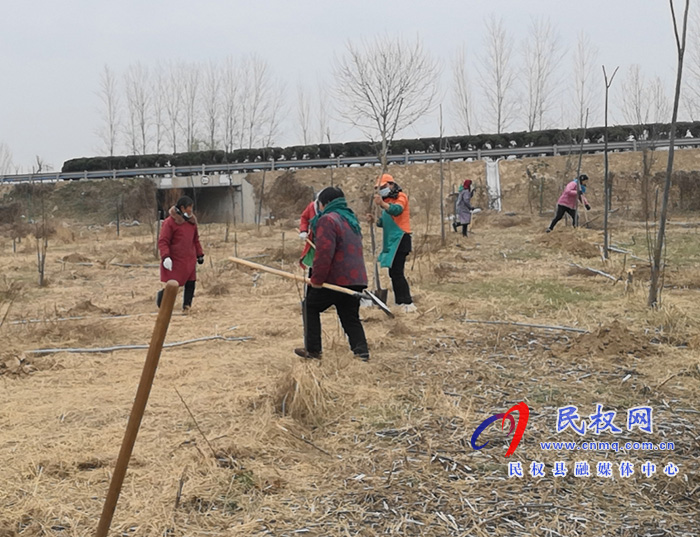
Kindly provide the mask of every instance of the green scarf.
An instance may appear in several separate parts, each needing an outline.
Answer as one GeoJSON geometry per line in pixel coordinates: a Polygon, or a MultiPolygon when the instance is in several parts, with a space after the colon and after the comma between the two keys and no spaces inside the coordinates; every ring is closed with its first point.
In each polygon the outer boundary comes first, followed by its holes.
{"type": "Polygon", "coordinates": [[[347,205],[346,198],[342,197],[333,200],[326,205],[323,211],[319,213],[312,219],[310,223],[314,238],[316,235],[316,230],[319,218],[324,215],[334,212],[340,215],[349,225],[355,233],[361,234],[361,228],[356,216],[352,210],[347,205]]]}

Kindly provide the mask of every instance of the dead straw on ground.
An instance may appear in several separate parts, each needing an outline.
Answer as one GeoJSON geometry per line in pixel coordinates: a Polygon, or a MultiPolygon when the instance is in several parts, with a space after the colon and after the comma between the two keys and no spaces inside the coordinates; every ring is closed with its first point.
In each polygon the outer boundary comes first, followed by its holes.
{"type": "MultiPolygon", "coordinates": [[[[445,247],[426,242],[408,275],[419,311],[388,320],[375,308],[360,309],[373,357],[367,365],[353,358],[333,311],[323,314],[324,358],[303,363],[291,353],[302,341],[299,289],[291,282],[221,267],[232,248],[223,243],[223,230],[209,230],[212,264],[201,266],[202,289],[189,316],[173,316],[167,342],[230,330],[256,338],[233,346],[207,342],[163,354],[112,526],[113,535],[349,535],[659,535],[693,535],[699,522],[693,514],[700,489],[696,426],[700,354],[692,342],[697,333],[698,301],[692,290],[667,290],[664,309],[650,313],[644,305],[644,287],[637,281],[628,287],[567,270],[570,261],[604,270],[590,255],[599,239],[595,231],[561,228],[543,239],[539,222],[520,221],[517,235],[482,220],[478,234],[465,240],[451,234],[445,247]],[[602,451],[585,456],[592,462],[634,460],[636,474],[630,479],[552,477],[550,468],[557,459],[572,463],[584,458],[540,449],[542,440],[580,440],[571,432],[555,435],[556,408],[572,404],[589,416],[599,403],[622,419],[629,407],[649,404],[654,408],[655,434],[642,440],[675,442],[675,451],[619,454],[602,451]],[[524,400],[532,409],[527,431],[513,458],[527,472],[532,461],[545,462],[549,470],[544,478],[509,478],[504,454],[509,440],[494,426],[484,435],[490,444],[481,452],[471,449],[471,436],[479,422],[524,400]],[[681,467],[679,477],[642,476],[638,466],[648,458],[660,469],[670,461],[681,467]],[[589,333],[548,330],[524,324],[571,326],[589,333]],[[464,318],[521,324],[465,324],[464,318]],[[229,295],[211,291],[219,278],[229,295]]],[[[100,513],[145,355],[142,350],[102,355],[66,354],[29,358],[21,352],[38,344],[79,342],[103,345],[147,340],[154,320],[146,314],[116,323],[98,319],[30,326],[5,324],[0,328],[11,342],[0,362],[0,453],[4,462],[1,525],[5,536],[90,534],[100,513]]],[[[83,304],[125,313],[153,313],[153,294],[159,288],[157,270],[127,269],[118,275],[95,266],[50,274],[56,283],[41,291],[17,276],[31,269],[31,251],[6,259],[7,279],[21,283],[21,296],[7,319],[49,318],[83,304]]],[[[279,231],[242,229],[237,236],[242,255],[261,255],[266,248],[282,249],[279,231]]],[[[122,241],[101,235],[100,250],[148,258],[128,241],[149,242],[149,235],[122,241]]],[[[76,251],[89,253],[89,234],[75,230],[76,242],[49,251],[57,259],[76,251]]],[[[638,441],[641,437],[623,427],[615,441],[638,441]]],[[[620,241],[639,231],[630,227],[620,241]]]]}

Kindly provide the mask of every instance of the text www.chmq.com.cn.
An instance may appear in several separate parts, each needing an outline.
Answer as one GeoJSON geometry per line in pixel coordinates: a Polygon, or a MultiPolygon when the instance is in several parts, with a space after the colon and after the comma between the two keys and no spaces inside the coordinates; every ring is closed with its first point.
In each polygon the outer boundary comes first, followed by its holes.
{"type": "Polygon", "coordinates": [[[612,451],[616,452],[623,451],[671,451],[675,449],[674,442],[663,442],[656,444],[652,442],[601,442],[591,441],[589,442],[540,442],[541,449],[547,451],[612,451]]]}

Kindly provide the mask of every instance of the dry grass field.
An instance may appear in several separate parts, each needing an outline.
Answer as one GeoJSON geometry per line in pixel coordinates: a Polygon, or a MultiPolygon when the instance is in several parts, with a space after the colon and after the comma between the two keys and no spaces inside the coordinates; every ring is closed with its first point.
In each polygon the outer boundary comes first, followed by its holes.
{"type": "MultiPolygon", "coordinates": [[[[544,217],[476,214],[473,234],[465,240],[450,231],[443,249],[438,229],[417,225],[407,269],[419,312],[389,319],[376,308],[361,309],[372,355],[368,364],[353,359],[333,311],[324,314],[324,360],[301,362],[291,350],[302,343],[299,287],[293,282],[231,265],[234,243],[225,243],[223,226],[203,225],[200,232],[206,254],[191,314],[180,314],[180,294],[165,343],[219,335],[252,339],[203,341],[164,350],[112,524],[111,535],[135,536],[276,535],[386,535],[688,536],[699,534],[700,390],[700,236],[697,227],[670,226],[663,305],[657,312],[646,308],[648,264],[623,253],[602,262],[599,231],[558,226],[554,233],[544,235],[544,217]],[[512,457],[504,457],[510,438],[495,423],[478,438],[490,444],[480,452],[471,448],[471,435],[483,420],[522,401],[531,412],[523,439],[512,457]],[[597,403],[616,414],[620,434],[556,432],[557,408],[575,405],[583,418],[595,413],[597,403]],[[674,442],[673,451],[544,451],[541,441],[674,442]],[[626,429],[627,408],[653,407],[653,433],[626,429]],[[590,477],[573,476],[575,462],[590,462],[590,477]],[[613,477],[596,476],[596,464],[612,461],[613,477]],[[466,321],[501,321],[562,327],[558,329],[466,321]],[[509,461],[522,463],[524,477],[509,477],[509,461]],[[634,464],[634,475],[622,478],[618,467],[626,460],[634,464]],[[545,476],[530,476],[532,461],[545,463],[545,476]],[[570,263],[605,271],[620,280],[607,279],[570,263]],[[566,477],[552,475],[556,461],[568,464],[566,477]],[[647,460],[658,466],[649,478],[641,470],[647,460]],[[678,465],[677,476],[663,475],[667,463],[678,465]]],[[[40,348],[89,348],[148,343],[155,321],[158,268],[122,267],[113,263],[154,264],[153,237],[144,226],[123,229],[119,239],[114,228],[73,225],[60,226],[49,244],[46,288],[38,288],[34,245],[28,237],[13,254],[11,241],[2,242],[0,287],[2,344],[0,357],[0,537],[93,535],[100,515],[147,351],[31,353],[40,348]]],[[[236,246],[239,256],[292,272],[301,246],[292,227],[237,228],[236,246]]],[[[646,258],[644,226],[617,222],[613,243],[646,258]]]]}

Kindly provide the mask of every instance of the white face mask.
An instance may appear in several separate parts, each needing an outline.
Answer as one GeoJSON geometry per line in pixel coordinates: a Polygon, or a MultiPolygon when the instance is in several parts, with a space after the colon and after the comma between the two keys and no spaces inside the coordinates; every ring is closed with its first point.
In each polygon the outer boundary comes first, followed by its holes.
{"type": "Polygon", "coordinates": [[[391,189],[388,187],[384,187],[386,188],[381,188],[379,191],[380,196],[383,198],[387,197],[391,193],[391,189]]]}

